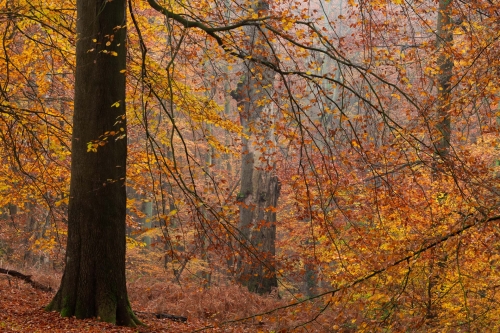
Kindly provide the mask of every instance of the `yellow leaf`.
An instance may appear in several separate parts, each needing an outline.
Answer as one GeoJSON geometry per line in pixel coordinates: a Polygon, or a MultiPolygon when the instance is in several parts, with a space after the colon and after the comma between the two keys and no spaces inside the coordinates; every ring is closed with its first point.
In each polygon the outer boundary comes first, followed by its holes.
{"type": "Polygon", "coordinates": [[[93,142],[88,142],[87,145],[87,152],[97,152],[97,150],[98,144],[94,144],[93,142]]]}
{"type": "Polygon", "coordinates": [[[58,207],[63,203],[69,204],[68,203],[68,197],[67,197],[65,198],[64,198],[55,202],[55,206],[58,207]]]}
{"type": "Polygon", "coordinates": [[[117,109],[120,105],[120,101],[118,101],[114,103],[110,106],[113,107],[117,107],[117,109]]]}

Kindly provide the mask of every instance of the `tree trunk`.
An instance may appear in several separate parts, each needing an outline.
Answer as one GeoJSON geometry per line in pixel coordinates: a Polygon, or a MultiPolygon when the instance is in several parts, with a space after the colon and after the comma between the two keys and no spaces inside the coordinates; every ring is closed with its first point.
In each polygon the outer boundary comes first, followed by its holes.
{"type": "MultiPolygon", "coordinates": [[[[439,71],[437,85],[438,91],[437,93],[438,105],[436,117],[436,125],[435,125],[437,137],[433,140],[436,160],[443,162],[449,154],[451,131],[451,121],[449,111],[451,88],[451,80],[453,68],[453,59],[450,53],[450,47],[453,40],[453,30],[451,16],[451,0],[440,0],[439,5],[437,21],[437,30],[436,47],[440,54],[437,63],[439,71]]],[[[439,168],[436,164],[434,172],[439,168]]]]}
{"type": "MultiPolygon", "coordinates": [[[[238,226],[241,235],[240,240],[242,245],[240,253],[246,253],[239,261],[238,265],[239,275],[238,280],[250,290],[261,294],[268,293],[278,286],[276,277],[275,256],[276,224],[276,214],[275,209],[279,195],[279,182],[275,172],[271,142],[275,143],[272,127],[267,119],[273,119],[272,109],[270,109],[274,74],[271,70],[258,65],[250,61],[245,64],[247,68],[246,75],[242,78],[232,96],[238,103],[240,114],[240,120],[246,136],[242,137],[242,157],[240,190],[236,199],[240,202],[240,218],[238,226]],[[267,147],[262,147],[263,142],[267,147]]],[[[269,61],[270,50],[264,28],[248,27],[247,32],[250,39],[250,53],[252,57],[263,58],[269,61]]],[[[260,0],[254,10],[265,16],[268,9],[268,4],[260,0]]]]}
{"type": "MultiPolygon", "coordinates": [[[[452,11],[452,0],[439,0],[438,17],[437,15],[436,47],[438,52],[440,53],[437,62],[439,72],[437,80],[437,106],[435,130],[436,136],[433,140],[434,148],[434,157],[432,175],[433,182],[439,184],[443,175],[443,170],[450,150],[451,128],[450,103],[451,87],[451,81],[453,69],[453,56],[450,51],[453,40],[453,29],[451,17],[452,11]]],[[[442,276],[444,267],[446,267],[447,257],[447,253],[443,251],[441,247],[436,247],[431,250],[432,255],[429,264],[429,270],[427,286],[427,302],[426,317],[429,321],[428,324],[433,325],[439,311],[438,305],[435,305],[435,300],[442,297],[440,287],[443,283],[442,276]]],[[[437,228],[437,224],[432,226],[437,228]]]]}
{"type": "Polygon", "coordinates": [[[258,258],[251,257],[243,266],[241,273],[240,282],[246,285],[250,291],[262,294],[270,292],[278,287],[276,272],[275,258],[276,226],[276,213],[274,209],[277,205],[277,201],[279,196],[280,186],[278,178],[270,173],[256,170],[258,174],[257,187],[258,196],[254,202],[255,207],[252,212],[252,229],[250,237],[250,241],[254,249],[250,249],[258,258]]]}
{"type": "Polygon", "coordinates": [[[134,326],[139,323],[131,309],[127,295],[125,275],[125,232],[126,198],[125,183],[127,150],[125,108],[125,75],[123,71],[126,66],[126,13],[125,0],[77,0],[77,58],[72,146],[72,158],[66,258],[66,265],[59,290],[46,309],[58,311],[65,317],[73,316],[84,318],[96,317],[103,321],[129,326],[134,326]]]}

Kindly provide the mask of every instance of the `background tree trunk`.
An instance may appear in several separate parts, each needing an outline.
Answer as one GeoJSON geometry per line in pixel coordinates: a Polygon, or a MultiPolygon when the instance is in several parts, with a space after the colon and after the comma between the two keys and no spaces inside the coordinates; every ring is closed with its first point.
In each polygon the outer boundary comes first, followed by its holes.
{"type": "Polygon", "coordinates": [[[447,157],[449,153],[451,133],[451,118],[449,112],[451,88],[451,80],[453,69],[453,56],[451,53],[451,44],[453,40],[453,29],[451,17],[452,8],[451,6],[452,0],[440,0],[437,19],[436,46],[437,50],[440,54],[437,63],[439,72],[437,82],[437,98],[438,106],[435,129],[436,127],[437,138],[433,139],[436,158],[442,162],[447,157]]]}
{"type": "Polygon", "coordinates": [[[134,326],[139,323],[131,310],[127,295],[125,276],[125,252],[126,248],[125,233],[126,197],[125,183],[127,150],[125,108],[125,75],[123,71],[126,66],[126,0],[77,0],[77,58],[72,146],[72,157],[66,261],[66,265],[60,288],[47,309],[59,311],[62,316],[75,316],[79,318],[97,317],[104,321],[121,325],[134,326]],[[99,140],[101,145],[89,146],[99,140]],[[89,152],[88,148],[98,149],[89,152]]]}
{"type": "MultiPolygon", "coordinates": [[[[445,175],[447,159],[450,151],[451,127],[450,102],[451,92],[452,87],[451,82],[453,71],[453,56],[451,48],[453,40],[453,23],[451,18],[452,12],[452,0],[439,0],[439,4],[437,20],[436,43],[436,48],[439,53],[437,64],[439,70],[437,80],[437,105],[435,129],[435,137],[433,138],[434,150],[434,157],[432,173],[432,179],[434,183],[439,184],[445,175]]],[[[447,264],[447,253],[440,247],[436,247],[430,250],[432,255],[429,264],[429,270],[427,286],[427,304],[426,315],[429,325],[435,325],[435,320],[440,309],[434,304],[436,299],[440,299],[442,295],[443,276],[442,275],[447,264]]],[[[446,193],[442,194],[446,197],[446,193]]]]}
{"type": "MultiPolygon", "coordinates": [[[[243,245],[240,252],[248,254],[242,257],[238,265],[239,274],[238,281],[253,292],[262,293],[268,293],[278,286],[277,282],[275,261],[276,221],[275,209],[279,195],[279,182],[275,172],[273,149],[275,142],[272,125],[274,115],[271,100],[274,77],[273,71],[250,61],[246,65],[246,74],[241,80],[232,95],[238,103],[241,124],[247,137],[242,137],[242,156],[240,189],[237,199],[240,203],[240,218],[238,226],[241,233],[241,241],[243,245]]],[[[250,39],[250,47],[249,54],[254,57],[269,59],[271,55],[270,45],[265,34],[265,29],[261,27],[248,27],[247,32],[250,39]]],[[[265,16],[268,9],[268,4],[260,0],[254,10],[265,16]]]]}

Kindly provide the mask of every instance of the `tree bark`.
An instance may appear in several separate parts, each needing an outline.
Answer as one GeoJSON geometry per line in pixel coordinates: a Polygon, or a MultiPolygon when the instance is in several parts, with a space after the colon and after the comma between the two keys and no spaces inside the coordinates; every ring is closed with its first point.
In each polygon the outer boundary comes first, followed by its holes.
{"type": "Polygon", "coordinates": [[[96,317],[103,321],[129,326],[140,324],[131,309],[127,295],[125,275],[125,258],[126,244],[125,235],[126,193],[125,184],[127,151],[125,107],[126,27],[126,0],[77,0],[77,32],[75,98],[72,144],[72,156],[66,261],[65,269],[59,290],[46,309],[58,311],[63,317],[74,316],[81,318],[96,317]]]}
{"type": "Polygon", "coordinates": [[[257,171],[259,179],[257,189],[258,196],[255,208],[252,212],[252,228],[250,238],[250,242],[256,251],[255,255],[259,258],[251,258],[243,266],[240,277],[240,281],[246,285],[249,291],[255,292],[261,294],[269,293],[278,287],[276,272],[275,254],[276,254],[275,244],[276,240],[276,213],[274,209],[277,205],[277,201],[279,197],[280,185],[277,177],[272,175],[270,172],[257,171]]]}
{"type": "MultiPolygon", "coordinates": [[[[278,286],[275,267],[276,209],[279,193],[279,182],[275,172],[275,165],[273,158],[272,147],[262,147],[262,143],[275,142],[272,128],[268,121],[264,121],[264,117],[273,117],[272,110],[267,106],[272,105],[271,98],[274,75],[272,71],[250,61],[245,64],[247,68],[246,75],[242,78],[232,96],[238,103],[241,124],[245,134],[242,138],[242,154],[240,190],[236,199],[240,202],[240,217],[238,227],[240,232],[241,254],[246,253],[239,261],[238,265],[239,275],[238,280],[251,291],[262,294],[270,292],[278,286]]],[[[250,55],[254,57],[263,58],[269,61],[271,52],[264,28],[248,27],[246,32],[250,38],[250,55]]],[[[255,10],[265,16],[269,5],[263,1],[258,1],[255,10]]]]}
{"type": "MultiPolygon", "coordinates": [[[[452,0],[439,0],[439,5],[437,18],[436,45],[437,51],[440,53],[437,62],[439,73],[437,79],[437,105],[435,129],[436,136],[433,138],[434,150],[434,157],[432,173],[432,180],[436,183],[440,183],[443,176],[443,170],[450,150],[451,128],[450,103],[451,88],[452,90],[451,80],[453,72],[453,56],[451,53],[451,45],[453,41],[452,10],[452,0]]],[[[441,298],[441,291],[439,288],[442,284],[443,267],[446,267],[447,255],[441,248],[436,247],[431,250],[432,255],[429,264],[429,271],[427,285],[427,300],[426,317],[431,324],[437,317],[439,310],[435,304],[434,300],[441,298]]]]}
{"type": "MultiPolygon", "coordinates": [[[[439,71],[437,83],[437,98],[438,106],[436,116],[436,125],[435,125],[437,137],[433,140],[435,153],[435,158],[442,163],[449,153],[451,133],[451,119],[449,111],[451,88],[451,80],[453,68],[453,59],[449,49],[453,40],[453,30],[451,16],[451,0],[440,0],[439,5],[437,21],[437,28],[436,47],[440,54],[437,63],[439,71]]],[[[435,173],[439,167],[435,166],[435,173]]]]}

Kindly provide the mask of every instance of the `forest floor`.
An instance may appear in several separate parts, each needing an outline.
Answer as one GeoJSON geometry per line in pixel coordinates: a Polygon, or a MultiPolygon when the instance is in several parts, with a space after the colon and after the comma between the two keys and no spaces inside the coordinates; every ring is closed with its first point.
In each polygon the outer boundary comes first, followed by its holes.
{"type": "MultiPolygon", "coordinates": [[[[190,288],[163,282],[157,279],[145,278],[137,279],[129,284],[129,297],[134,311],[145,326],[137,328],[117,327],[94,319],[80,320],[73,318],[62,318],[58,313],[45,311],[44,307],[49,303],[55,292],[47,292],[34,288],[29,284],[19,279],[0,273],[0,332],[53,332],[57,333],[70,332],[179,332],[290,332],[290,318],[281,321],[276,315],[270,318],[256,317],[246,320],[231,322],[233,318],[244,318],[289,303],[274,296],[260,296],[252,294],[237,286],[216,287],[205,289],[194,286],[190,288]],[[155,313],[166,313],[187,318],[187,322],[178,322],[168,319],[157,319],[155,313]]],[[[56,274],[42,274],[38,271],[22,273],[33,275],[33,280],[56,290],[60,276],[56,274]]],[[[311,332],[321,332],[325,330],[317,327],[311,332]]]]}

